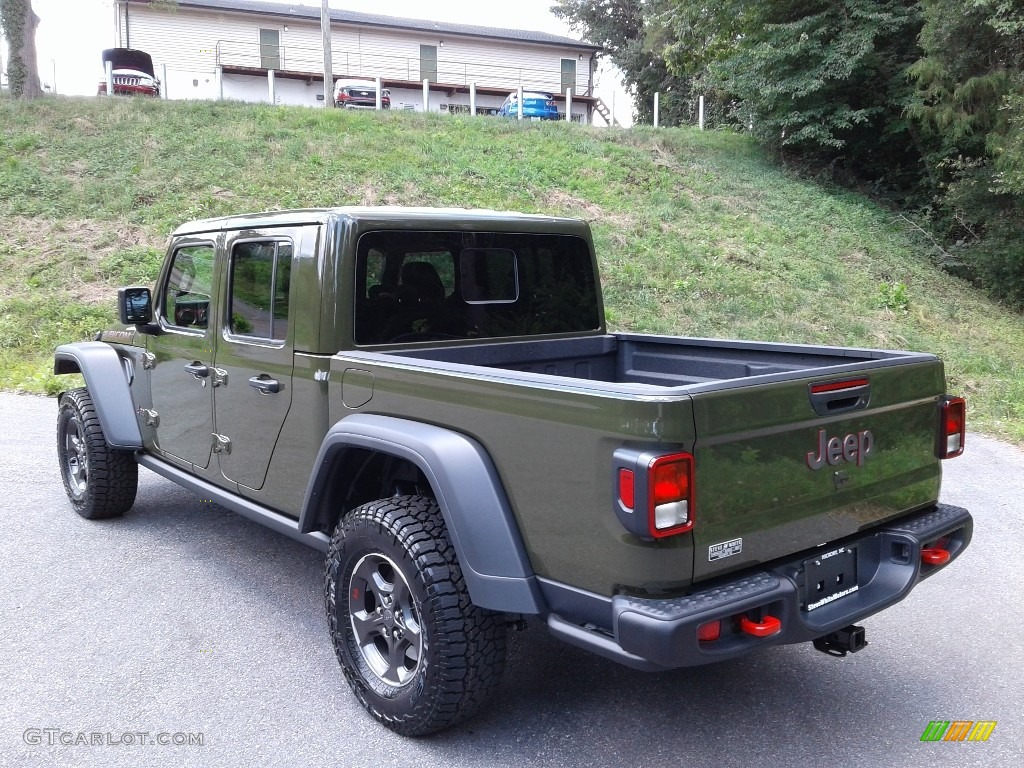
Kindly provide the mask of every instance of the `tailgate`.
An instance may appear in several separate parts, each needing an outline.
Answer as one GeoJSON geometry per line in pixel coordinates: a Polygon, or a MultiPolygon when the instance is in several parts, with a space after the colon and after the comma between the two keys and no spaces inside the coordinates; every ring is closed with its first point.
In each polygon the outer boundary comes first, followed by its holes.
{"type": "Polygon", "coordinates": [[[944,374],[940,360],[915,361],[831,375],[826,370],[799,380],[730,388],[693,394],[696,436],[694,559],[694,581],[792,554],[857,532],[883,521],[938,501],[941,469],[935,454],[939,399],[944,393],[944,374]]]}

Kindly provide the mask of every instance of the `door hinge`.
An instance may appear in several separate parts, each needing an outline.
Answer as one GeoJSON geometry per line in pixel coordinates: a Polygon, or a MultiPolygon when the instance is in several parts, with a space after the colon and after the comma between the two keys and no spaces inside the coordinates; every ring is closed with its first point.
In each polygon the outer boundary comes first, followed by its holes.
{"type": "Polygon", "coordinates": [[[228,385],[228,373],[226,370],[215,367],[211,369],[212,374],[211,379],[211,384],[213,387],[224,386],[228,385]]]}
{"type": "Polygon", "coordinates": [[[212,434],[213,442],[213,453],[220,453],[231,454],[231,440],[226,436],[215,433],[212,434]]]}
{"type": "Polygon", "coordinates": [[[156,364],[156,354],[146,351],[141,354],[141,361],[143,369],[150,370],[154,369],[156,364]]]}
{"type": "Polygon", "coordinates": [[[159,414],[154,410],[147,409],[140,406],[137,411],[138,416],[143,419],[145,426],[154,427],[154,428],[159,426],[160,420],[159,414]]]}

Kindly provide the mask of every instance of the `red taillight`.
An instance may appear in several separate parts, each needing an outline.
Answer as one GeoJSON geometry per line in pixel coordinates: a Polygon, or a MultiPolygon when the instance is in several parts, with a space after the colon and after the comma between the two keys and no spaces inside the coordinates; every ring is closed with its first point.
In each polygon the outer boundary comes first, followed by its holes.
{"type": "Polygon", "coordinates": [[[635,507],[635,489],[634,472],[627,469],[619,469],[619,500],[627,510],[633,510],[635,507]]]}
{"type": "Polygon", "coordinates": [[[693,458],[690,454],[683,453],[657,457],[650,463],[648,475],[650,483],[648,497],[650,534],[656,538],[673,535],[690,530],[693,526],[692,482],[693,476],[693,458]]]}
{"type": "Polygon", "coordinates": [[[626,448],[620,448],[615,451],[613,459],[612,492],[613,508],[618,519],[627,530],[641,540],[657,539],[690,531],[694,524],[694,456],[689,453],[664,453],[626,448]]]}
{"type": "Polygon", "coordinates": [[[938,448],[937,452],[940,459],[947,459],[959,456],[963,453],[964,448],[966,425],[966,402],[963,398],[955,397],[949,397],[942,402],[940,408],[940,430],[938,448]]]}
{"type": "Polygon", "coordinates": [[[703,624],[698,627],[697,634],[698,641],[703,642],[710,642],[717,641],[721,635],[721,620],[715,620],[703,624]]]}

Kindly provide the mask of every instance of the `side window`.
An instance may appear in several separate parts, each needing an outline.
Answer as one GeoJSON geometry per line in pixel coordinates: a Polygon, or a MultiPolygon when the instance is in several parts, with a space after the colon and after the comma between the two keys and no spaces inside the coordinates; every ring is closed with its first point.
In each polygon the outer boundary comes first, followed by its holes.
{"type": "Polygon", "coordinates": [[[229,326],[231,334],[262,339],[283,340],[287,338],[288,328],[288,303],[292,249],[291,243],[278,241],[255,241],[239,243],[233,248],[231,266],[229,312],[230,322],[229,326]]]}
{"type": "Polygon", "coordinates": [[[212,245],[194,245],[180,248],[175,252],[165,289],[165,297],[163,311],[163,319],[169,324],[180,327],[205,329],[208,325],[210,297],[212,292],[212,280],[214,249],[212,245]]]}

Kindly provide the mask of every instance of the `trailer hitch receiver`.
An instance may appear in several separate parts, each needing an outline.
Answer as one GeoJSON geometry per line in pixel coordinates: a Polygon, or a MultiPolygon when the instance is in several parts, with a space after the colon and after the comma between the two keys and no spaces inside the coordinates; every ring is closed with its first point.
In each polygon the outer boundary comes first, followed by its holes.
{"type": "Polygon", "coordinates": [[[867,646],[864,626],[850,625],[844,628],[814,640],[813,644],[816,649],[829,655],[839,657],[844,657],[849,653],[855,653],[867,646]]]}

